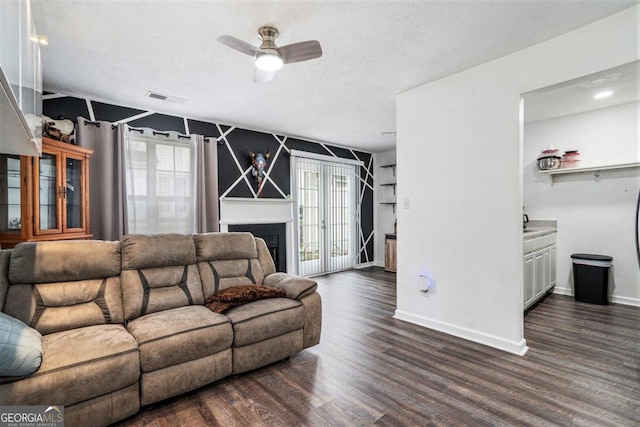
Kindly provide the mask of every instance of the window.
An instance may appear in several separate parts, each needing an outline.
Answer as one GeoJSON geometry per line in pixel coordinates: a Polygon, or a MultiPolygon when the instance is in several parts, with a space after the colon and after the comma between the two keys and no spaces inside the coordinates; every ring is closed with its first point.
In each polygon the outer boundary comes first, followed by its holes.
{"type": "Polygon", "coordinates": [[[195,148],[189,139],[171,138],[170,134],[153,132],[154,136],[139,135],[129,131],[125,143],[125,166],[127,198],[128,232],[133,233],[191,233],[196,231],[195,222],[195,148]]]}

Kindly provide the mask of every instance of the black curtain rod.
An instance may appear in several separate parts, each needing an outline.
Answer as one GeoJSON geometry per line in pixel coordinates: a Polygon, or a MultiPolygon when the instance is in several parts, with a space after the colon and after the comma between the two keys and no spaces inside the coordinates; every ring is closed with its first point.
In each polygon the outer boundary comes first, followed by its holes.
{"type": "MultiPolygon", "coordinates": [[[[97,127],[101,127],[101,123],[97,121],[85,121],[84,124],[87,125],[93,125],[97,127]]],[[[59,120],[63,120],[65,119],[61,119],[59,118],[59,120]]],[[[60,116],[59,117],[63,117],[61,116],[60,116]]]]}
{"type": "Polygon", "coordinates": [[[190,135],[186,135],[178,134],[178,139],[191,139],[191,136],[190,135]]]}
{"type": "Polygon", "coordinates": [[[144,132],[144,130],[140,128],[138,128],[128,127],[128,130],[131,131],[140,132],[138,133],[143,134],[144,132]]]}
{"type": "Polygon", "coordinates": [[[211,137],[205,137],[204,140],[206,143],[210,143],[211,139],[216,140],[218,146],[219,145],[224,145],[225,143],[225,141],[223,140],[217,140],[217,138],[211,137]]]}
{"type": "Polygon", "coordinates": [[[170,136],[169,132],[159,132],[154,130],[153,133],[154,136],[158,135],[162,135],[163,136],[168,137],[170,136]]]}

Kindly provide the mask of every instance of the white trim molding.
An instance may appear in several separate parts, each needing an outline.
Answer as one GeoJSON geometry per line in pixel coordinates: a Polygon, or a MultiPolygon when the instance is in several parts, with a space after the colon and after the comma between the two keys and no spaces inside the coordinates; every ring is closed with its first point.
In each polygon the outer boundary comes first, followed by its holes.
{"type": "Polygon", "coordinates": [[[517,355],[524,356],[528,350],[525,339],[518,341],[509,341],[497,336],[471,329],[462,327],[434,319],[421,316],[399,310],[395,310],[394,318],[458,337],[464,339],[495,348],[517,355]]]}
{"type": "Polygon", "coordinates": [[[291,156],[307,158],[326,161],[333,162],[337,163],[350,164],[362,167],[364,166],[364,162],[360,160],[342,158],[340,157],[324,155],[310,152],[303,151],[292,149],[291,152],[291,156]]]}

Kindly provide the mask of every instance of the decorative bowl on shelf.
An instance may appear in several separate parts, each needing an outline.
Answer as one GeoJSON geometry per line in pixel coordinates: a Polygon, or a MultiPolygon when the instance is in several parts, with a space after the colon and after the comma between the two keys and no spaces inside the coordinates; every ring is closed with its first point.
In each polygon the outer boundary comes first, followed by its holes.
{"type": "Polygon", "coordinates": [[[548,156],[544,157],[537,158],[537,166],[539,170],[548,170],[559,169],[561,162],[561,158],[556,156],[548,156]]]}

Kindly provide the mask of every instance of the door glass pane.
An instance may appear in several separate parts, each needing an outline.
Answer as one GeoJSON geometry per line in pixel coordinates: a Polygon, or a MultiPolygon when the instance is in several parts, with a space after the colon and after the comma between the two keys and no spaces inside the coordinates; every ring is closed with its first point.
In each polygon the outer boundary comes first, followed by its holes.
{"type": "Polygon", "coordinates": [[[66,213],[66,228],[82,228],[82,193],[81,182],[82,164],[81,160],[66,158],[66,181],[65,185],[66,213]]]}
{"type": "Polygon", "coordinates": [[[21,202],[20,179],[20,160],[19,156],[9,155],[0,155],[0,233],[11,232],[19,232],[21,227],[21,202]]]}
{"type": "Polygon", "coordinates": [[[320,176],[319,172],[314,171],[300,170],[300,185],[299,192],[300,196],[299,215],[299,234],[300,262],[306,261],[318,260],[320,256],[320,215],[319,211],[320,207],[320,176]]]}
{"type": "Polygon", "coordinates": [[[339,257],[349,255],[349,248],[348,241],[349,233],[348,234],[349,225],[348,182],[346,176],[333,173],[331,176],[331,187],[330,226],[331,228],[330,232],[331,244],[330,257],[339,257]]]}
{"type": "Polygon", "coordinates": [[[41,230],[58,229],[56,214],[56,203],[57,199],[56,188],[56,156],[51,154],[43,153],[39,163],[39,199],[40,221],[39,227],[41,230]]]}

